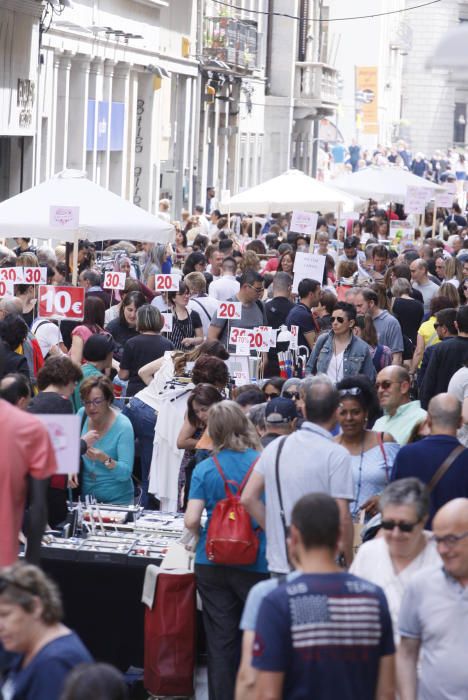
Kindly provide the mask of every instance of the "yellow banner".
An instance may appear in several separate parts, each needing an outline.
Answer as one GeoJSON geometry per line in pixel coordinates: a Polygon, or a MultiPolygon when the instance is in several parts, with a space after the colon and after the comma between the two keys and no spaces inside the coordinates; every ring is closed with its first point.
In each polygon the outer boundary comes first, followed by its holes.
{"type": "Polygon", "coordinates": [[[363,133],[368,134],[378,134],[379,130],[378,119],[378,67],[355,67],[356,109],[361,111],[362,129],[363,133]]]}

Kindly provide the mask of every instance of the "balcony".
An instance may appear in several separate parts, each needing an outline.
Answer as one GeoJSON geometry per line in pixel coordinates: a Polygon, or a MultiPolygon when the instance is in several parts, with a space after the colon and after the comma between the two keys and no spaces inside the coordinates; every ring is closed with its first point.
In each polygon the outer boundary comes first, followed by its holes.
{"type": "Polygon", "coordinates": [[[338,71],[327,64],[307,62],[296,62],[294,95],[296,109],[302,114],[297,118],[305,118],[309,116],[326,116],[332,114],[338,105],[338,71]]]}
{"type": "Polygon", "coordinates": [[[257,23],[225,17],[206,17],[205,22],[203,42],[203,58],[222,61],[234,69],[253,70],[257,64],[257,23]]]}

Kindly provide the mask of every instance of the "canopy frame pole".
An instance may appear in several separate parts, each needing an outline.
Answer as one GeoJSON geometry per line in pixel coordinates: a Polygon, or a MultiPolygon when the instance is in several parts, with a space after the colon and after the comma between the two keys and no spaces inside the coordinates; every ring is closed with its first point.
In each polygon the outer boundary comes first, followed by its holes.
{"type": "Polygon", "coordinates": [[[77,229],[74,233],[73,251],[72,264],[73,268],[72,273],[72,284],[77,287],[78,275],[78,254],[79,236],[79,232],[77,229]]]}
{"type": "Polygon", "coordinates": [[[436,234],[436,227],[437,211],[436,202],[434,198],[433,218],[432,225],[432,238],[435,238],[436,234]]]}

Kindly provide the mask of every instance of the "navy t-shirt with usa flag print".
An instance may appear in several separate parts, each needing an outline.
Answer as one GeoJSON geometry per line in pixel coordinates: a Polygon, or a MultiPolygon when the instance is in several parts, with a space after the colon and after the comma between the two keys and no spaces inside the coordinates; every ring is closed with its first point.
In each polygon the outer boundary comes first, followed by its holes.
{"type": "Polygon", "coordinates": [[[259,670],[285,673],[283,697],[292,700],[374,700],[376,691],[380,658],[395,653],[391,620],[386,599],[382,588],[348,573],[325,574],[303,574],[292,581],[284,583],[267,595],[260,608],[253,652],[253,666],[259,670]]]}

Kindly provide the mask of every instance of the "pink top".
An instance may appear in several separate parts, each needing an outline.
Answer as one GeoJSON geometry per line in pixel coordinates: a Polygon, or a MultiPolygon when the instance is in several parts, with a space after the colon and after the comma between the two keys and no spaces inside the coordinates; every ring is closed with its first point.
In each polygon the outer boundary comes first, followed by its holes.
{"type": "Polygon", "coordinates": [[[11,405],[4,400],[0,400],[0,434],[8,437],[2,443],[2,458],[0,462],[0,567],[13,564],[18,556],[18,536],[21,528],[27,491],[27,476],[37,479],[46,479],[55,473],[57,468],[54,450],[46,428],[37,416],[32,415],[11,405]]]}
{"type": "Polygon", "coordinates": [[[83,345],[96,331],[91,330],[88,326],[82,325],[73,329],[71,336],[77,336],[83,340],[83,345]]]}

